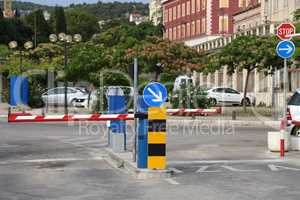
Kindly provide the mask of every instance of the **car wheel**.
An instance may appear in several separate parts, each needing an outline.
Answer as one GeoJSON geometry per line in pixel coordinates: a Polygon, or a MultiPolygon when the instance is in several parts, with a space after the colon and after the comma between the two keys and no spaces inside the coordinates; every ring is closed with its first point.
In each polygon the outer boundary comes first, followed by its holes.
{"type": "Polygon", "coordinates": [[[247,98],[245,99],[243,99],[241,103],[241,105],[244,105],[244,102],[246,106],[250,106],[251,103],[249,99],[247,98]]]}
{"type": "Polygon", "coordinates": [[[217,105],[217,100],[213,98],[209,99],[209,102],[211,106],[213,106],[217,105]]]}
{"type": "Polygon", "coordinates": [[[300,136],[299,129],[300,131],[300,126],[296,126],[292,129],[291,134],[293,136],[298,136],[299,137],[300,136]]]}

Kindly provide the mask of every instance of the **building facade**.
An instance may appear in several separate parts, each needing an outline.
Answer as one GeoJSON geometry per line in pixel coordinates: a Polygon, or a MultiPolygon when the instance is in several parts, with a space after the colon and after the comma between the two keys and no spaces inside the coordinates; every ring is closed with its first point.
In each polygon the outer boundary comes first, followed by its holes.
{"type": "Polygon", "coordinates": [[[3,9],[4,7],[3,15],[5,18],[9,18],[14,17],[15,14],[13,10],[12,9],[12,1],[14,0],[4,0],[3,2],[4,4],[3,9]]]}
{"type": "Polygon", "coordinates": [[[187,45],[192,47],[224,36],[232,34],[234,32],[233,15],[238,12],[241,11],[250,4],[258,1],[256,0],[167,0],[163,2],[163,19],[166,30],[164,36],[167,39],[174,41],[183,41],[187,45]]]}
{"type": "Polygon", "coordinates": [[[149,18],[152,23],[156,26],[161,23],[162,23],[163,15],[162,4],[161,0],[151,0],[149,4],[149,18]]]}
{"type": "Polygon", "coordinates": [[[293,17],[295,10],[296,10],[300,8],[300,0],[261,0],[262,9],[263,13],[263,17],[265,21],[269,21],[272,23],[276,23],[286,21],[293,21],[293,17]]]}
{"type": "MultiPolygon", "coordinates": [[[[233,35],[205,42],[194,47],[201,51],[211,51],[223,47],[232,41],[232,40],[240,35],[257,35],[261,36],[268,35],[272,35],[276,34],[276,28],[280,23],[293,20],[293,15],[296,10],[300,8],[300,0],[289,0],[283,1],[277,0],[260,0],[262,1],[253,2],[246,6],[245,9],[233,15],[234,31],[233,35]]],[[[251,73],[247,92],[253,93],[256,97],[256,105],[264,105],[268,106],[275,105],[279,107],[283,105],[283,70],[278,70],[272,75],[265,75],[265,73],[256,70],[251,73]]],[[[236,72],[231,75],[227,74],[227,69],[225,65],[222,68],[215,72],[210,74],[198,73],[195,72],[193,78],[202,86],[206,86],[208,87],[218,85],[231,87],[239,91],[243,91],[245,87],[246,71],[240,72],[236,72]]],[[[290,96],[300,86],[300,70],[291,65],[288,74],[288,91],[290,96]]]]}
{"type": "Polygon", "coordinates": [[[146,22],[149,20],[148,17],[144,16],[139,13],[131,13],[129,16],[129,22],[132,22],[136,24],[137,25],[141,23],[146,22]]]}

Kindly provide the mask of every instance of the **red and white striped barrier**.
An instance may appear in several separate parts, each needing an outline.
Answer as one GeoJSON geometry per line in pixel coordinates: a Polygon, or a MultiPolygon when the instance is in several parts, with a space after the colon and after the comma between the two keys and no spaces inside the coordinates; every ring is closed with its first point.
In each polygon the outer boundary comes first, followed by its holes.
{"type": "Polygon", "coordinates": [[[51,115],[45,116],[39,115],[35,115],[24,113],[26,114],[10,114],[8,117],[8,122],[56,122],[77,121],[97,121],[118,120],[133,120],[134,118],[134,114],[94,114],[74,115],[51,115]]]}
{"type": "Polygon", "coordinates": [[[220,114],[221,112],[221,108],[213,108],[211,109],[169,109],[168,108],[167,113],[172,116],[177,115],[204,115],[204,116],[220,114]]]}
{"type": "MultiPolygon", "coordinates": [[[[33,115],[29,113],[16,113],[8,115],[8,122],[56,122],[79,121],[96,121],[119,120],[134,120],[134,115],[133,113],[127,114],[89,114],[67,115],[45,115],[47,116],[39,115],[33,115]]],[[[184,116],[185,115],[201,115],[205,116],[218,114],[222,112],[220,108],[214,108],[212,109],[168,109],[167,112],[168,114],[173,116],[178,115],[184,116]]]]}

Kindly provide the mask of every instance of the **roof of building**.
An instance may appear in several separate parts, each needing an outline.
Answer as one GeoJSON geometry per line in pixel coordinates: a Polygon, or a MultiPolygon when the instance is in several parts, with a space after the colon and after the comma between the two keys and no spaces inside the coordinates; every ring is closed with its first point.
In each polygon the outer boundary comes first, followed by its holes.
{"type": "Polygon", "coordinates": [[[238,12],[233,14],[233,16],[236,16],[244,13],[257,8],[260,7],[261,7],[261,3],[257,3],[259,4],[253,4],[255,5],[251,4],[246,8],[241,11],[238,12]]]}

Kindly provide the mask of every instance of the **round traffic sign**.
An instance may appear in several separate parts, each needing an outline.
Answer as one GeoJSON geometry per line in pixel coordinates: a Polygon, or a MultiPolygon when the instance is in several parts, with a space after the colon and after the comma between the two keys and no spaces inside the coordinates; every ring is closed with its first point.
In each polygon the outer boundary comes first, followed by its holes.
{"type": "Polygon", "coordinates": [[[167,90],[164,85],[160,84],[162,83],[153,82],[151,83],[150,83],[145,87],[143,92],[143,96],[145,103],[149,105],[151,107],[158,107],[162,105],[167,99],[167,90]]]}
{"type": "Polygon", "coordinates": [[[280,24],[277,28],[277,36],[282,40],[287,40],[291,39],[291,36],[289,35],[295,34],[295,26],[293,24],[289,23],[284,23],[280,24]]]}
{"type": "Polygon", "coordinates": [[[287,59],[285,58],[290,58],[294,55],[296,47],[295,49],[295,47],[294,43],[290,41],[286,40],[279,42],[276,48],[277,54],[282,58],[287,59]]]}

